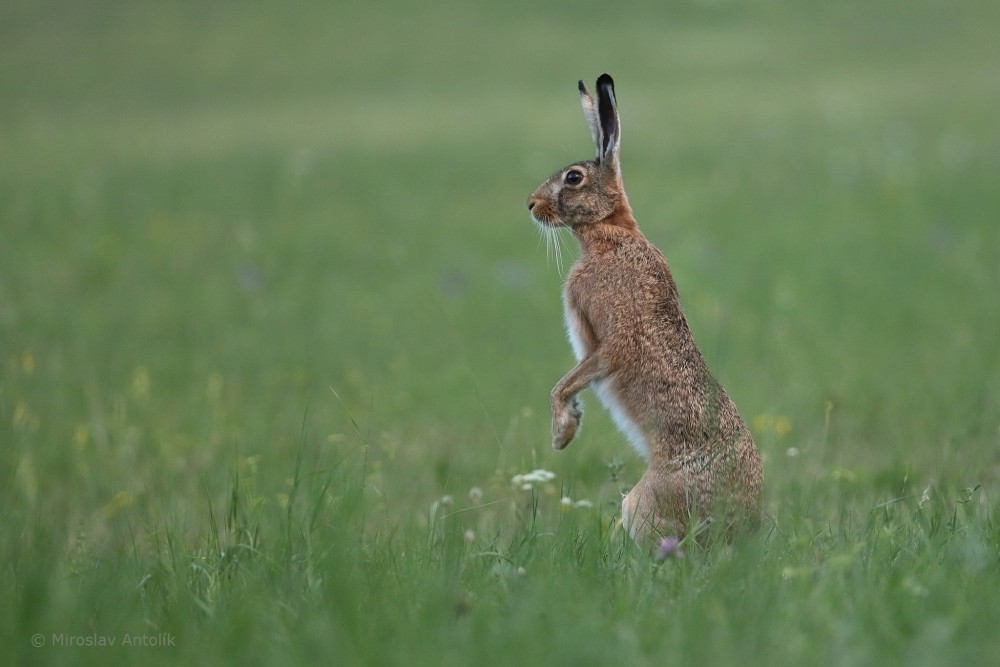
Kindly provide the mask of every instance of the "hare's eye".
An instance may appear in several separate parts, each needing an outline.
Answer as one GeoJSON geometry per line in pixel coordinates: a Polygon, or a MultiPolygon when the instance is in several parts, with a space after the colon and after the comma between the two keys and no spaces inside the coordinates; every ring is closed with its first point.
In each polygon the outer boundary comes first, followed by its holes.
{"type": "Polygon", "coordinates": [[[574,169],[567,172],[564,177],[564,182],[569,185],[578,185],[582,182],[584,177],[582,172],[578,170],[574,169]]]}

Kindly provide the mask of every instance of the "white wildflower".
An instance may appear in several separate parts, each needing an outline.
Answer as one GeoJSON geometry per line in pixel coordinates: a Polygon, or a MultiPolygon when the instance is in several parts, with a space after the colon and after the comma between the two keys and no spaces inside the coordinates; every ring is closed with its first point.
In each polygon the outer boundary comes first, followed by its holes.
{"type": "Polygon", "coordinates": [[[546,483],[555,479],[556,475],[554,472],[542,469],[536,469],[528,473],[518,474],[513,476],[512,481],[512,486],[519,486],[526,490],[530,489],[532,484],[537,483],[546,483]]]}

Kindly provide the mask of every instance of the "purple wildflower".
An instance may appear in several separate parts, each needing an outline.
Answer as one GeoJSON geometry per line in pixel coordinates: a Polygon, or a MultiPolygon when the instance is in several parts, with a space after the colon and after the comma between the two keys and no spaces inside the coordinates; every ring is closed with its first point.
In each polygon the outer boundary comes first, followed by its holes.
{"type": "Polygon", "coordinates": [[[655,556],[656,561],[662,561],[670,557],[679,558],[685,557],[683,551],[680,547],[680,540],[675,536],[669,536],[661,539],[660,544],[655,556]]]}

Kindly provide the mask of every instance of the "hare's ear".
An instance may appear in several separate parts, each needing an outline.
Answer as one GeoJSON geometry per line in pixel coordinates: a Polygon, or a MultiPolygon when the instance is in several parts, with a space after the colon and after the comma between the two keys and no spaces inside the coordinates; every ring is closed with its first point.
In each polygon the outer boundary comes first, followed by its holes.
{"type": "Polygon", "coordinates": [[[600,76],[597,81],[599,134],[601,140],[598,146],[598,160],[617,169],[620,140],[620,124],[614,88],[614,82],[611,76],[605,73],[600,76]]]}
{"type": "Polygon", "coordinates": [[[602,149],[601,123],[599,119],[597,105],[581,79],[578,84],[583,111],[592,136],[596,149],[596,158],[600,160],[602,149]]]}

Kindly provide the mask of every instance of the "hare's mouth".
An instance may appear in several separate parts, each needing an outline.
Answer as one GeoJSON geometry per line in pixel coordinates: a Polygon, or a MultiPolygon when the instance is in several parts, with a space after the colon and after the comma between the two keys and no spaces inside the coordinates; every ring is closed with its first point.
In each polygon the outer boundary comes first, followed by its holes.
{"type": "Polygon", "coordinates": [[[545,227],[554,227],[558,225],[549,218],[544,216],[539,216],[532,213],[531,217],[534,222],[538,225],[545,227]]]}
{"type": "Polygon", "coordinates": [[[546,228],[556,228],[566,226],[558,216],[544,213],[546,212],[531,209],[531,217],[534,222],[540,226],[546,228]]]}

